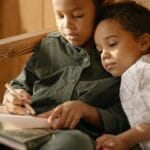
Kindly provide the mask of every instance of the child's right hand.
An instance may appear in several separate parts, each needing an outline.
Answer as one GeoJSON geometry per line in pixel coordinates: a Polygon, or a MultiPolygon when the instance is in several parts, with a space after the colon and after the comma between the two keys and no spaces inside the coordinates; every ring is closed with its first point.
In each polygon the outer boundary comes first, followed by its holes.
{"type": "Polygon", "coordinates": [[[29,112],[28,108],[24,107],[25,102],[26,103],[30,104],[31,102],[31,95],[24,90],[25,89],[14,89],[18,94],[21,98],[22,99],[18,99],[15,95],[11,94],[7,89],[6,91],[3,98],[3,104],[8,112],[19,115],[25,115],[29,114],[29,112]]]}

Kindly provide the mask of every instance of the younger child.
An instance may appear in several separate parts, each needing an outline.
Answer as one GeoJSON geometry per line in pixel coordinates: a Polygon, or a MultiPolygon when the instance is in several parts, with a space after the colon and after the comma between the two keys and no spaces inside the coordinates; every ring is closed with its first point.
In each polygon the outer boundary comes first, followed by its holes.
{"type": "Polygon", "coordinates": [[[118,135],[114,135],[106,134],[98,138],[97,139],[97,143],[96,150],[127,150],[131,148],[140,142],[141,148],[144,150],[150,150],[150,86],[150,24],[150,11],[147,9],[133,2],[128,2],[126,3],[119,3],[113,4],[109,6],[104,6],[100,12],[101,16],[100,15],[99,23],[96,29],[95,36],[94,36],[97,48],[99,50],[103,67],[110,73],[115,77],[122,76],[121,81],[120,93],[120,97],[124,111],[125,111],[131,126],[131,129],[118,135]]]}

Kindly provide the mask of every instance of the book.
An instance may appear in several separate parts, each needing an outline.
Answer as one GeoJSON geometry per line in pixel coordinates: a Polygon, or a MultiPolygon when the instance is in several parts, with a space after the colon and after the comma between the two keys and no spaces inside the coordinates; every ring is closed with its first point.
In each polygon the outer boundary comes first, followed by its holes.
{"type": "Polygon", "coordinates": [[[53,132],[52,130],[48,129],[21,129],[9,130],[5,130],[0,127],[0,144],[5,145],[13,149],[20,150],[36,150],[44,143],[49,140],[51,135],[53,132]]]}
{"type": "Polygon", "coordinates": [[[10,114],[5,108],[5,106],[0,106],[0,121],[2,128],[6,130],[21,129],[26,129],[30,128],[28,129],[35,128],[48,128],[50,127],[50,123],[49,125],[47,118],[41,118],[36,116],[26,115],[18,115],[10,114]]]}
{"type": "Polygon", "coordinates": [[[5,110],[3,106],[1,106],[0,109],[0,146],[1,148],[1,145],[5,146],[18,150],[35,150],[39,148],[39,146],[46,142],[51,136],[51,135],[53,132],[54,131],[49,129],[49,125],[46,118],[41,118],[34,116],[29,116],[15,115],[11,114],[6,111],[5,110]]]}
{"type": "Polygon", "coordinates": [[[47,118],[41,118],[34,116],[25,116],[21,115],[5,114],[1,114],[0,112],[0,122],[3,129],[7,130],[22,129],[26,129],[30,128],[28,129],[35,128],[49,128],[50,125],[49,124],[47,120],[47,118]]]}

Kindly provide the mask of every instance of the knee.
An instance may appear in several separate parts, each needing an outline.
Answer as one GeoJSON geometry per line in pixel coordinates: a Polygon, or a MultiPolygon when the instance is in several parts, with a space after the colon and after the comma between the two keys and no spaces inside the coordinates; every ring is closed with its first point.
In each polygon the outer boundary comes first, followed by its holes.
{"type": "Polygon", "coordinates": [[[49,147],[50,149],[51,150],[94,150],[93,142],[91,138],[89,136],[82,132],[78,130],[66,130],[64,131],[59,131],[52,135],[52,137],[49,142],[44,145],[45,148],[44,149],[49,147]]]}
{"type": "Polygon", "coordinates": [[[69,132],[68,130],[68,134],[66,131],[66,136],[65,136],[67,141],[66,142],[71,144],[73,146],[82,147],[82,150],[83,150],[84,147],[90,147],[90,150],[94,149],[93,148],[93,144],[92,140],[89,136],[82,132],[78,130],[70,130],[69,132]]]}

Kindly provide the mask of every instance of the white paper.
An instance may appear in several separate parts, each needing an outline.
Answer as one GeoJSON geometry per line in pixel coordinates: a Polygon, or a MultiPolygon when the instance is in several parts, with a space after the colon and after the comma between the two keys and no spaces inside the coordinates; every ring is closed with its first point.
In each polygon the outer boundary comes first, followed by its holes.
{"type": "Polygon", "coordinates": [[[0,114],[0,123],[1,123],[3,128],[6,130],[18,129],[31,128],[49,128],[50,126],[47,120],[47,118],[42,118],[31,116],[23,116],[19,115],[5,114],[0,114]]]}

